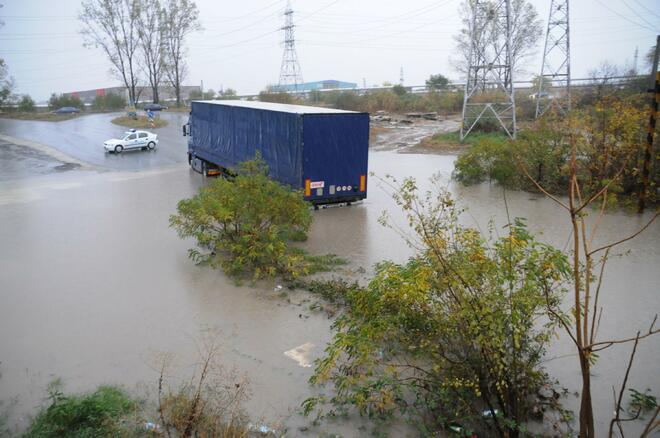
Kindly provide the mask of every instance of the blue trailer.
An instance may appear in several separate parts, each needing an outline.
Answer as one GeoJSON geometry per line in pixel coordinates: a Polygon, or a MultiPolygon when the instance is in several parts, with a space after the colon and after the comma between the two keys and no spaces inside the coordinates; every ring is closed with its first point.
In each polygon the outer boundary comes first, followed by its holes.
{"type": "Polygon", "coordinates": [[[324,108],[250,101],[192,101],[189,122],[182,130],[188,137],[188,157],[190,165],[196,170],[206,175],[221,174],[235,167],[241,162],[252,159],[259,153],[269,167],[270,176],[281,183],[303,191],[306,200],[316,205],[357,201],[367,198],[367,184],[369,133],[369,114],[324,108]]]}

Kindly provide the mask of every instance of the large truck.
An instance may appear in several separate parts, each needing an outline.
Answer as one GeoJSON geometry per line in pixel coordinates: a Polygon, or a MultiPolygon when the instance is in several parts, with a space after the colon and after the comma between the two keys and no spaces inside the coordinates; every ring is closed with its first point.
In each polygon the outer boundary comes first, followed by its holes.
{"type": "Polygon", "coordinates": [[[259,154],[268,166],[270,177],[294,189],[302,189],[305,199],[315,205],[338,203],[349,203],[367,198],[368,151],[369,141],[369,114],[363,113],[316,107],[249,101],[227,100],[223,101],[192,101],[189,122],[183,128],[183,134],[188,137],[188,161],[193,169],[207,176],[228,173],[240,163],[252,159],[259,154]]]}

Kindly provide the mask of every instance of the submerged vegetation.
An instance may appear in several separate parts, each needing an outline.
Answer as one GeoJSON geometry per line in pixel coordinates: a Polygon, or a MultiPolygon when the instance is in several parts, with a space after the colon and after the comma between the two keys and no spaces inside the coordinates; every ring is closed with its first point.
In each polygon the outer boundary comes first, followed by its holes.
{"type": "Polygon", "coordinates": [[[393,197],[406,214],[414,235],[405,238],[417,253],[402,265],[386,261],[377,266],[375,276],[366,287],[339,281],[311,283],[312,290],[331,302],[344,304],[345,310],[333,325],[335,335],[323,358],[318,361],[311,383],[333,382],[333,397],[312,397],[303,404],[307,414],[316,411],[318,416],[337,416],[355,409],[362,415],[382,421],[402,415],[418,427],[423,436],[434,436],[440,432],[460,429],[463,434],[484,433],[490,436],[514,437],[525,434],[528,422],[534,418],[561,423],[569,418],[558,402],[560,392],[540,365],[559,321],[546,318],[545,308],[550,303],[557,304],[564,294],[570,271],[567,258],[561,251],[539,242],[527,231],[524,221],[518,219],[509,224],[507,235],[497,239],[485,238],[476,230],[458,225],[459,212],[448,194],[419,196],[414,179],[405,179],[393,197]]]}
{"type": "MultiPolygon", "coordinates": [[[[611,181],[608,192],[608,205],[631,205],[636,201],[641,185],[641,172],[644,140],[646,136],[646,114],[633,98],[602,98],[591,107],[575,110],[567,118],[551,113],[521,132],[515,141],[504,138],[476,137],[470,146],[457,160],[454,175],[457,180],[465,184],[493,181],[507,188],[538,191],[537,183],[552,194],[565,194],[570,175],[571,140],[576,148],[576,175],[580,181],[584,196],[595,194],[602,185],[611,181]]],[[[654,165],[651,173],[648,202],[653,205],[658,202],[657,185],[660,180],[660,166],[654,165]]]]}
{"type": "Polygon", "coordinates": [[[189,255],[195,262],[221,267],[226,274],[238,279],[250,276],[254,279],[278,276],[289,279],[329,269],[343,261],[331,255],[321,256],[309,256],[303,250],[292,245],[293,242],[306,240],[312,220],[309,203],[305,202],[300,191],[293,191],[268,177],[268,166],[258,157],[240,165],[231,179],[217,178],[192,198],[180,201],[177,208],[178,213],[171,216],[170,223],[182,238],[194,237],[200,249],[189,249],[189,255]]]}

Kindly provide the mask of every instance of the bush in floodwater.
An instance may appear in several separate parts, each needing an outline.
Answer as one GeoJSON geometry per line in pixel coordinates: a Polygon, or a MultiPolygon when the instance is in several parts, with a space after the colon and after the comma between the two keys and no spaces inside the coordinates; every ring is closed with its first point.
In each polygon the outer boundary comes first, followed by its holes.
{"type": "Polygon", "coordinates": [[[220,178],[214,179],[208,186],[202,187],[194,197],[180,201],[177,208],[178,213],[170,217],[170,223],[182,238],[194,237],[201,250],[189,249],[189,255],[196,263],[208,263],[214,266],[219,265],[229,276],[238,277],[249,275],[256,279],[281,275],[286,278],[293,278],[308,273],[310,264],[303,252],[290,246],[291,241],[305,240],[312,220],[308,205],[299,191],[293,191],[268,177],[268,168],[258,156],[253,160],[242,163],[231,180],[220,178]]]}
{"type": "Polygon", "coordinates": [[[33,421],[25,435],[26,438],[43,438],[69,436],[82,437],[116,436],[121,434],[121,427],[120,420],[136,411],[138,404],[121,389],[111,386],[100,386],[94,393],[79,395],[64,395],[61,389],[61,382],[57,380],[49,385],[49,395],[50,405],[39,412],[33,421]]]}
{"type": "Polygon", "coordinates": [[[402,415],[419,427],[421,436],[436,436],[450,430],[465,435],[512,437],[525,436],[527,423],[548,413],[547,421],[558,422],[567,418],[557,399],[559,394],[542,368],[543,356],[559,322],[547,318],[546,303],[560,303],[564,290],[562,284],[570,277],[570,266],[561,251],[537,241],[527,230],[523,220],[516,220],[507,228],[507,235],[497,238],[482,236],[477,230],[460,225],[458,211],[448,194],[419,196],[414,179],[406,179],[402,184],[394,183],[394,200],[407,216],[412,233],[400,232],[417,253],[402,265],[387,261],[377,265],[375,276],[366,287],[339,281],[313,284],[310,289],[332,302],[344,304],[345,310],[333,325],[334,337],[322,358],[317,361],[312,384],[331,382],[335,388],[331,398],[313,397],[302,404],[306,413],[316,412],[321,416],[337,416],[355,410],[378,425],[402,415]]]}

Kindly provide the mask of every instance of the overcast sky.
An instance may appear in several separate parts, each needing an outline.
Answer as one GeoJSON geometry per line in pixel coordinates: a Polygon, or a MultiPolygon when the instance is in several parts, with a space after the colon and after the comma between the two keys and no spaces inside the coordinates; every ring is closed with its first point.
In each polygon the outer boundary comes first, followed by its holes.
{"type": "MultiPolygon", "coordinates": [[[[406,85],[421,85],[430,74],[441,73],[452,78],[458,77],[449,60],[455,47],[452,37],[459,29],[458,6],[461,0],[293,0],[298,55],[305,81],[335,79],[371,85],[398,81],[403,66],[406,85]]],[[[109,72],[110,64],[99,50],[84,48],[78,30],[79,0],[1,0],[0,19],[6,23],[0,30],[0,57],[4,58],[17,85],[17,92],[30,94],[38,100],[46,99],[51,93],[100,88],[120,84],[109,72]]],[[[255,93],[278,80],[282,51],[282,25],[285,0],[197,0],[204,30],[190,37],[188,42],[189,84],[199,84],[203,79],[205,88],[233,87],[241,94],[255,93]]],[[[635,49],[639,46],[641,67],[646,53],[660,31],[660,9],[657,0],[576,0],[571,3],[571,26],[572,76],[578,79],[605,60],[621,65],[632,65],[635,49]]],[[[543,41],[542,37],[537,52],[525,65],[527,78],[538,72],[543,41]]],[[[531,0],[546,25],[551,0],[531,0]]]]}

